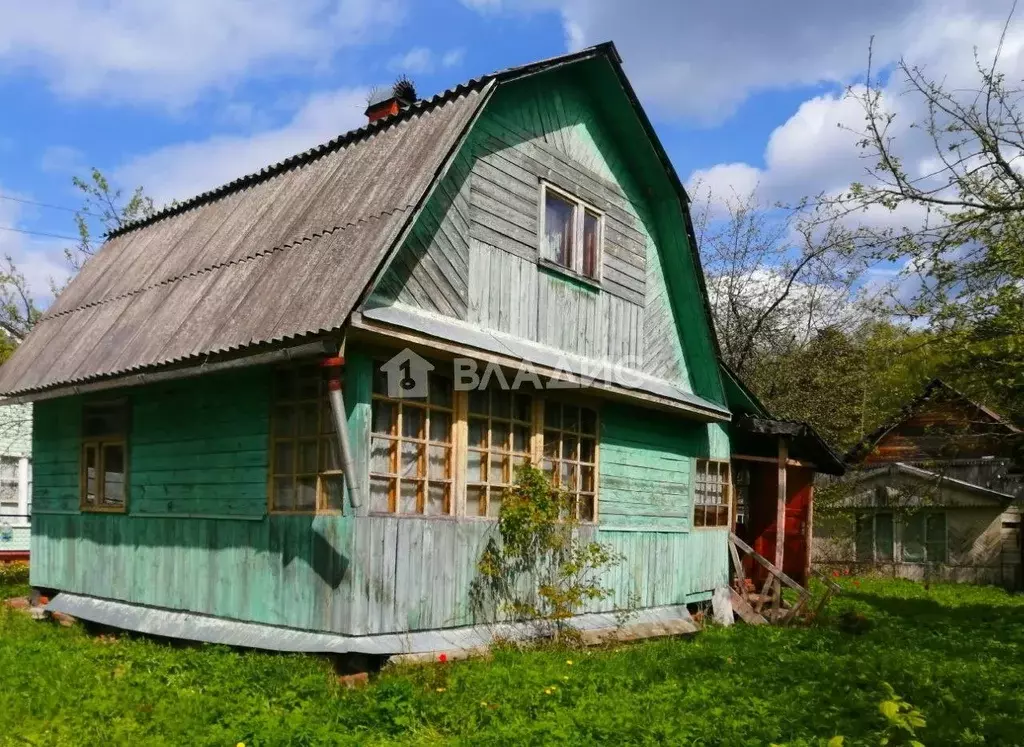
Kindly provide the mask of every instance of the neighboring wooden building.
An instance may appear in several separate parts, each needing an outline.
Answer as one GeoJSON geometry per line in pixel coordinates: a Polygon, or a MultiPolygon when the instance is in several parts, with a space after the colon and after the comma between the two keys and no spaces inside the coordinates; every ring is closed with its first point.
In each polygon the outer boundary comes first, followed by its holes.
{"type": "Polygon", "coordinates": [[[30,543],[32,406],[23,404],[0,407],[0,563],[28,559],[30,543]]]}
{"type": "Polygon", "coordinates": [[[470,603],[469,586],[515,466],[532,459],[574,494],[584,533],[608,543],[628,560],[607,579],[615,595],[590,611],[607,612],[635,602],[653,614],[678,615],[728,582],[730,415],[720,374],[716,346],[684,191],[609,45],[475,79],[428,100],[389,99],[370,106],[370,125],[117,231],[73,280],[0,373],[0,393],[35,404],[32,584],[60,592],[51,604],[81,617],[153,633],[289,650],[423,651],[466,641],[455,633],[478,622],[470,603]],[[467,391],[459,357],[500,368],[509,383],[528,368],[546,385],[507,391],[492,374],[489,387],[467,391]]]}
{"type": "Polygon", "coordinates": [[[853,448],[847,458],[856,468],[837,491],[835,505],[815,525],[817,563],[877,570],[912,579],[935,579],[995,584],[1021,589],[1020,500],[1024,484],[1017,459],[1022,443],[1020,430],[984,406],[974,402],[937,379],[892,422],[882,426],[853,448]]]}

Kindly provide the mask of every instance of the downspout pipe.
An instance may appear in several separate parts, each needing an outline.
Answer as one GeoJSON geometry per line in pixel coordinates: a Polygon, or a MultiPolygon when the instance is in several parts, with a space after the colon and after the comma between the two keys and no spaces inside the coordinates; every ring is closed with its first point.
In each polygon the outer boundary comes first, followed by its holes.
{"type": "Polygon", "coordinates": [[[322,364],[328,371],[328,394],[336,432],[338,436],[338,446],[340,462],[349,488],[349,494],[352,507],[357,510],[363,505],[362,485],[357,476],[349,434],[346,411],[342,390],[341,374],[344,364],[344,357],[332,357],[324,360],[322,364]]]}

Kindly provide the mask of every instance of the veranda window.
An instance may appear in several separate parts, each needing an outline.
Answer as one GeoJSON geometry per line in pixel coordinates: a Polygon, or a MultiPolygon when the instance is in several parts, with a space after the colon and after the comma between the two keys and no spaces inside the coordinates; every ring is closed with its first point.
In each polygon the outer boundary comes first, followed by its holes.
{"type": "Polygon", "coordinates": [[[452,514],[453,507],[452,447],[453,441],[453,383],[450,378],[433,372],[429,373],[427,398],[388,398],[387,381],[379,362],[374,364],[374,381],[372,405],[370,511],[378,513],[413,514],[435,516],[452,514]]]}
{"type": "Polygon", "coordinates": [[[272,443],[270,489],[270,510],[282,513],[306,513],[318,511],[341,511],[343,506],[343,472],[339,463],[337,437],[327,389],[328,371],[317,363],[309,363],[298,366],[283,367],[275,371],[272,422],[272,443]]]}
{"type": "Polygon", "coordinates": [[[596,516],[597,433],[598,425],[597,412],[591,408],[548,400],[544,406],[543,437],[543,468],[554,484],[566,490],[572,498],[575,516],[581,521],[594,521],[596,516]]]}
{"type": "Polygon", "coordinates": [[[81,484],[80,506],[82,510],[122,512],[126,509],[128,488],[127,471],[127,447],[130,410],[128,403],[124,401],[88,404],[83,407],[82,423],[81,484]]]}
{"type": "Polygon", "coordinates": [[[895,557],[895,542],[893,514],[889,512],[867,512],[856,515],[856,559],[861,562],[892,562],[895,557]]]}
{"type": "Polygon", "coordinates": [[[503,490],[514,482],[516,469],[525,464],[530,457],[533,399],[529,394],[496,389],[468,392],[469,402],[467,464],[466,513],[470,516],[499,516],[503,490]]]}
{"type": "Polygon", "coordinates": [[[729,523],[729,515],[731,491],[730,464],[726,461],[698,459],[696,463],[696,476],[694,498],[694,527],[727,527],[729,523]]]}

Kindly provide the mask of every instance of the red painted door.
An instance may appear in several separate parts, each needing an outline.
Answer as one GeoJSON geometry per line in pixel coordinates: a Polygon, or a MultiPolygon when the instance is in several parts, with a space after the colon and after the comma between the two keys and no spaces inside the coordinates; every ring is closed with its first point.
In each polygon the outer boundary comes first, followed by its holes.
{"type": "MultiPolygon", "coordinates": [[[[806,584],[807,539],[806,534],[814,473],[810,469],[789,467],[786,475],[787,499],[785,513],[783,571],[800,584],[806,584]]],[[[774,563],[776,551],[778,492],[778,467],[761,463],[751,476],[751,523],[749,533],[752,539],[747,541],[752,545],[755,551],[774,563]]],[[[744,564],[746,574],[758,585],[764,582],[767,572],[749,558],[744,564]]]]}
{"type": "Polygon", "coordinates": [[[806,584],[807,554],[807,525],[812,494],[814,473],[811,469],[790,467],[787,470],[787,499],[785,516],[784,558],[783,571],[799,583],[806,584]]]}

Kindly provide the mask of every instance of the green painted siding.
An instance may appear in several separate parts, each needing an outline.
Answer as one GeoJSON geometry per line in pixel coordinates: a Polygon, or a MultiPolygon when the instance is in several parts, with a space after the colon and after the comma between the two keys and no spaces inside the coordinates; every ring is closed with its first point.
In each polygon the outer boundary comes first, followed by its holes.
{"type": "Polygon", "coordinates": [[[695,264],[677,195],[626,98],[612,93],[620,87],[607,63],[595,61],[498,87],[450,169],[371,300],[371,304],[397,305],[451,317],[498,332],[599,361],[630,360],[628,366],[714,401],[725,402],[695,264]],[[597,292],[538,266],[538,208],[541,178],[606,211],[604,288],[597,292]]]}

